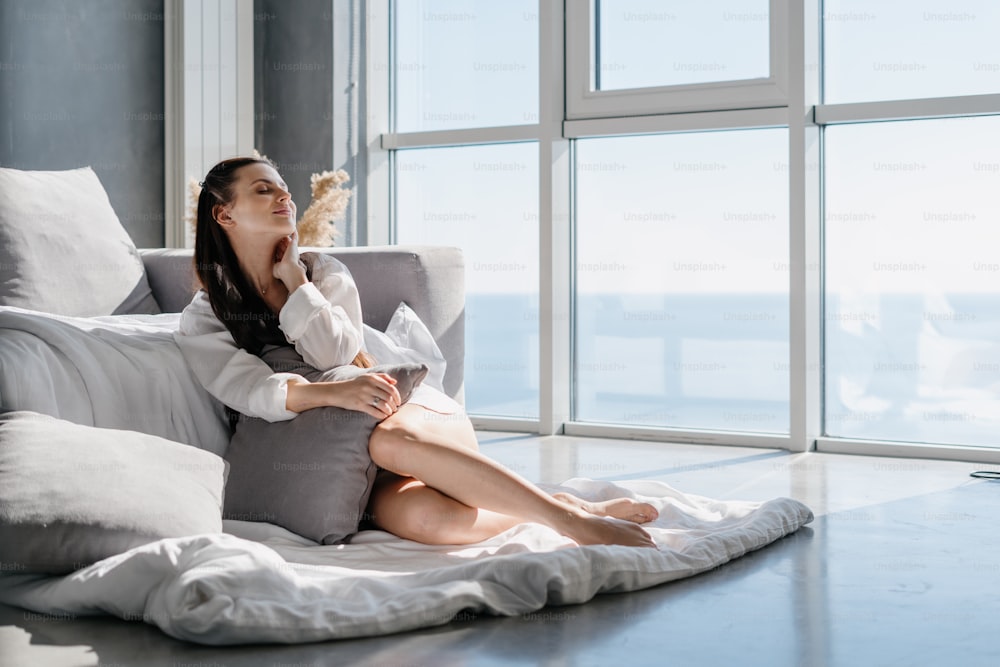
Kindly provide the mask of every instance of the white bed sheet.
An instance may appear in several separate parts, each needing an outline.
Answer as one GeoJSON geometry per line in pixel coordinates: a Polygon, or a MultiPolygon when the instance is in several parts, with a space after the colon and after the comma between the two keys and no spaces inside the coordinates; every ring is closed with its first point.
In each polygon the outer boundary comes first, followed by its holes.
{"type": "Polygon", "coordinates": [[[657,521],[647,526],[659,549],[600,546],[579,547],[541,524],[523,524],[480,544],[462,547],[437,547],[413,543],[376,530],[362,533],[349,545],[318,546],[270,525],[226,522],[230,533],[161,540],[105,560],[70,575],[59,577],[11,574],[0,577],[0,601],[47,614],[108,614],[154,624],[173,637],[203,644],[296,643],[384,634],[443,624],[464,610],[501,615],[525,614],[549,605],[583,603],[599,593],[638,590],[706,571],[787,535],[813,519],[809,509],[793,499],[779,498],[764,502],[720,501],[684,493],[657,481],[604,482],[576,479],[548,490],[567,490],[593,500],[625,495],[652,502],[661,512],[657,521]]]}

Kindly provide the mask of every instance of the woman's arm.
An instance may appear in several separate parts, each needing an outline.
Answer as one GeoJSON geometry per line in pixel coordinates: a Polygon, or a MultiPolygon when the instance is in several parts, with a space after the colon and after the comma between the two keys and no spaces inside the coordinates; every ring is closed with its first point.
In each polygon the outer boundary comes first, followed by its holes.
{"type": "Polygon", "coordinates": [[[304,267],[298,254],[297,233],[282,239],[275,249],[274,275],[284,283],[290,294],[279,314],[279,325],[286,338],[309,365],[320,370],[326,370],[351,363],[363,346],[363,328],[360,298],[354,281],[346,266],[337,260],[321,253],[310,254],[308,259],[312,265],[312,282],[306,282],[304,267]]]}
{"type": "Polygon", "coordinates": [[[363,337],[360,321],[360,304],[353,281],[339,280],[334,277],[327,277],[322,284],[305,283],[292,292],[279,314],[279,325],[285,336],[306,363],[321,371],[350,363],[362,347],[363,337]],[[356,301],[357,324],[349,311],[355,309],[350,305],[356,301]]]}
{"type": "Polygon", "coordinates": [[[299,374],[273,371],[267,363],[237,346],[230,333],[215,316],[204,292],[199,291],[182,313],[178,328],[173,337],[192,372],[203,387],[219,401],[242,414],[261,418],[271,422],[293,419],[298,413],[286,409],[287,385],[290,381],[305,383],[306,379],[299,374]]]}
{"type": "Polygon", "coordinates": [[[367,374],[345,381],[311,383],[299,374],[273,371],[267,363],[237,346],[230,333],[214,314],[204,291],[199,291],[182,313],[178,329],[173,336],[193,373],[205,389],[221,402],[240,413],[274,422],[291,419],[304,410],[318,407],[331,406],[360,411],[380,419],[396,411],[401,401],[393,378],[384,374],[367,374]]]}

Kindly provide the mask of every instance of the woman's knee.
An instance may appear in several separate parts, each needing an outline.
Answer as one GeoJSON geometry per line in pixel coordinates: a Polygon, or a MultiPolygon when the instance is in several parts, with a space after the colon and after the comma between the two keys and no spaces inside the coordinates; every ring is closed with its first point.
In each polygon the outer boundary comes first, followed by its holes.
{"type": "Polygon", "coordinates": [[[467,416],[440,415],[415,405],[404,405],[400,410],[377,425],[369,438],[369,452],[373,461],[382,467],[404,475],[414,475],[407,462],[430,447],[438,446],[478,451],[478,445],[473,427],[467,416]]]}
{"type": "Polygon", "coordinates": [[[369,439],[369,453],[373,462],[382,467],[399,473],[404,459],[408,451],[412,451],[412,444],[421,438],[420,425],[409,415],[398,412],[377,424],[369,439]]]}

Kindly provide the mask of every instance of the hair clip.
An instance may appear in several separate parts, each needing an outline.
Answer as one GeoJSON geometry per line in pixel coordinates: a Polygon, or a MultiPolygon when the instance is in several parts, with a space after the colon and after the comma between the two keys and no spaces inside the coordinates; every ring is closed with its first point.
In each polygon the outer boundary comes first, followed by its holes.
{"type": "Polygon", "coordinates": [[[202,188],[205,186],[205,181],[199,181],[198,183],[199,187],[203,187],[202,188]]]}

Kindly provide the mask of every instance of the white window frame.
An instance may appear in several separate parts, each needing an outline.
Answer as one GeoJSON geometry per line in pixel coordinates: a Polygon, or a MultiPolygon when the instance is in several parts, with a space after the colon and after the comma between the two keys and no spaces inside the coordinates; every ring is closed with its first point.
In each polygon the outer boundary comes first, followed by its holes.
{"type": "Polygon", "coordinates": [[[370,0],[367,7],[369,158],[369,239],[392,239],[392,154],[396,149],[535,141],[539,144],[540,384],[539,419],[472,416],[476,428],[690,443],[729,445],[886,456],[921,457],[1000,463],[1000,449],[825,437],[823,429],[823,266],[822,129],[829,124],[904,119],[1000,114],[1000,95],[824,105],[820,98],[821,0],[771,0],[771,75],[768,79],[643,89],[590,91],[590,0],[539,0],[539,124],[405,133],[392,132],[389,123],[389,0],[370,0]],[[790,426],[788,434],[779,434],[652,427],[574,421],[570,412],[572,385],[573,226],[571,157],[574,138],[724,130],[757,127],[787,127],[789,134],[789,352],[790,426]]]}
{"type": "Polygon", "coordinates": [[[177,0],[164,5],[165,213],[165,247],[193,247],[193,232],[185,220],[188,207],[188,184],[190,180],[200,181],[211,167],[222,159],[251,153],[254,148],[254,19],[252,3],[235,0],[177,0]]]}
{"type": "Polygon", "coordinates": [[[789,7],[787,0],[769,0],[770,39],[770,76],[763,78],[610,90],[593,90],[591,73],[594,57],[592,14],[593,0],[566,0],[566,110],[567,119],[597,118],[769,107],[786,107],[788,103],[788,52],[787,45],[789,7]]]}

